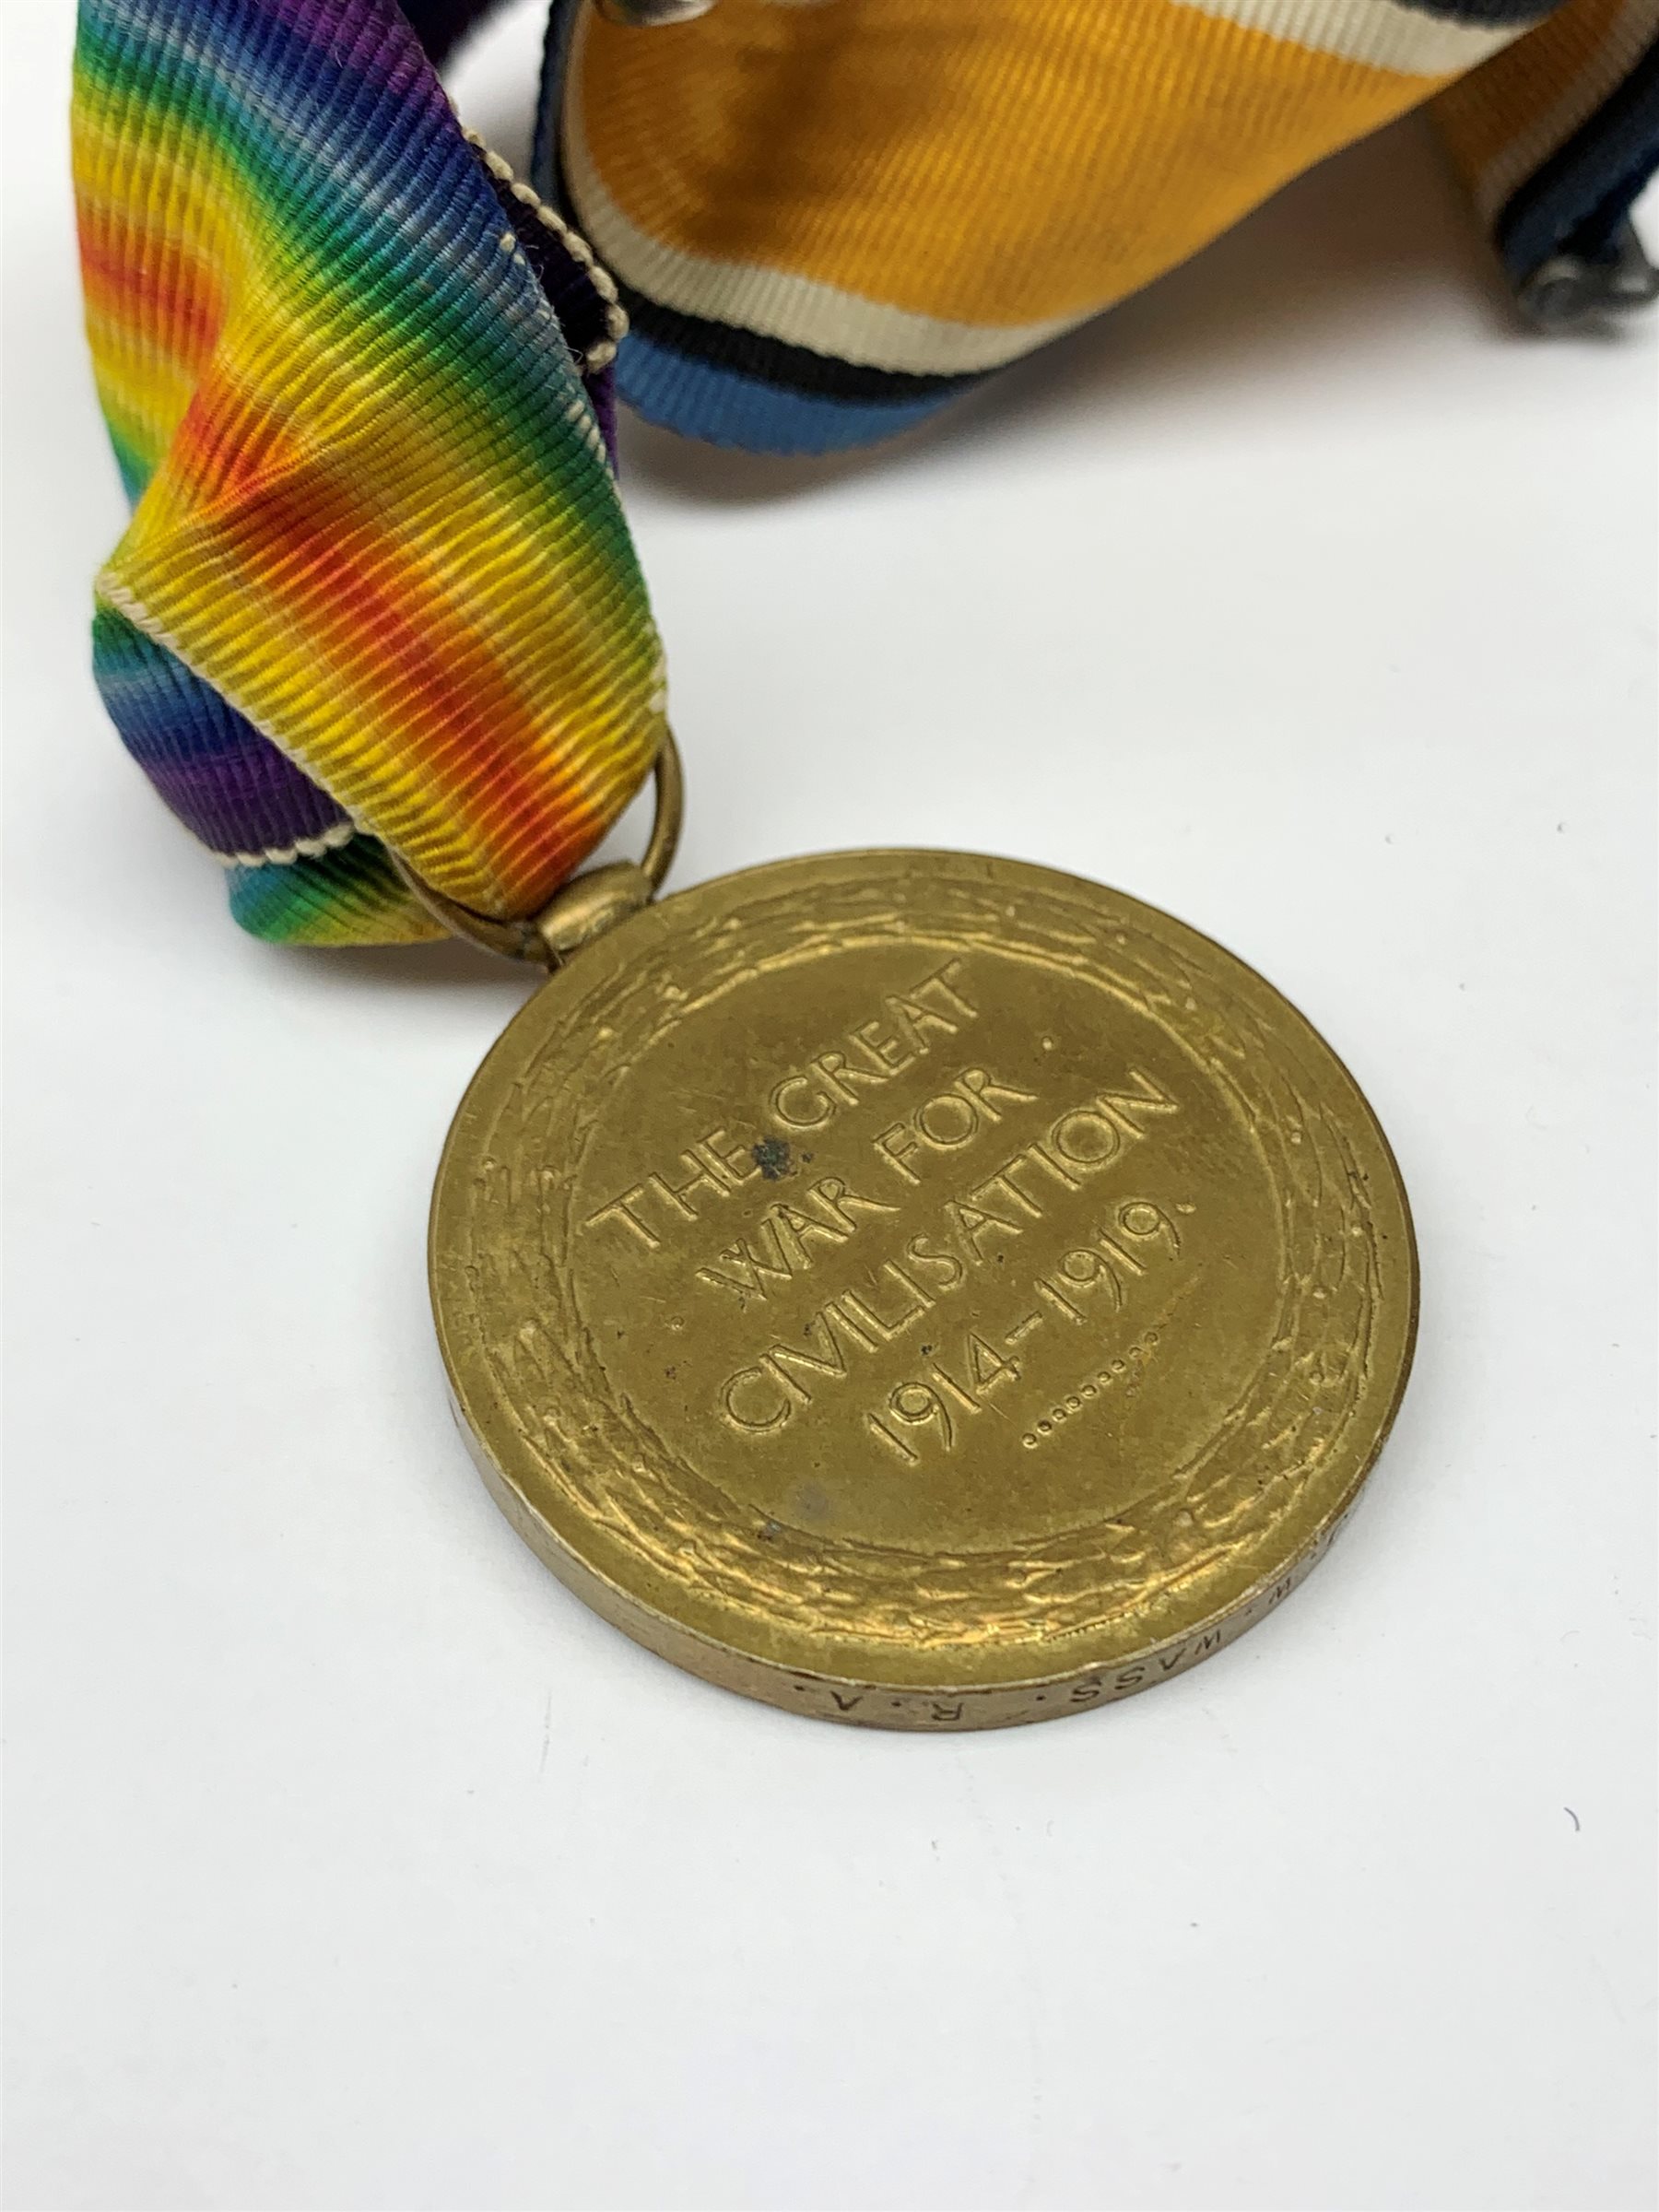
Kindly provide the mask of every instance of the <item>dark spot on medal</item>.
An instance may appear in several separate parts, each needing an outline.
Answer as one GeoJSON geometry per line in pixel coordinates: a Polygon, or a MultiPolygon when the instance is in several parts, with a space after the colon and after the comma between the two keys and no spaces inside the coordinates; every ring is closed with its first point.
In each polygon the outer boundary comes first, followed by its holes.
{"type": "Polygon", "coordinates": [[[791,1147],[787,1141],[777,1137],[765,1137],[751,1147],[751,1156],[763,1177],[770,1182],[781,1179],[794,1172],[791,1147]]]}

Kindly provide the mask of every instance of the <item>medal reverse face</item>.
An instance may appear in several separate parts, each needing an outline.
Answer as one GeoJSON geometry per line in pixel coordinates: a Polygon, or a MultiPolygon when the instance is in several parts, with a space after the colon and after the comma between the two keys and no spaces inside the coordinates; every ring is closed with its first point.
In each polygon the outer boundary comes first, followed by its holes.
{"type": "Polygon", "coordinates": [[[487,1482],[522,1535],[582,1597],[639,1641],[703,1677],[794,1711],[865,1724],[929,1729],[1006,1724],[1084,1710],[1181,1672],[1265,1616],[1319,1557],[1353,1501],[1399,1405],[1415,1338],[1418,1275],[1407,1204],[1388,1145],[1349,1075],[1301,1016],[1233,956],[1153,908],[1074,877],[1001,860],[924,852],[812,856],[713,881],[653,906],[582,952],[518,1014],[473,1080],[448,1138],[434,1200],[429,1268],[439,1334],[453,1392],[487,1482]]]}

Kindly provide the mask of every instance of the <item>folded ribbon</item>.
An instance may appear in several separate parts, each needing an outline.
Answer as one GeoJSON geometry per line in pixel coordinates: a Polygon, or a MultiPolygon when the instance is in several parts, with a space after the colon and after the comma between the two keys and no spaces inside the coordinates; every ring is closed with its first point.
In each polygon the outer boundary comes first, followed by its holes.
{"type": "Polygon", "coordinates": [[[566,203],[619,282],[633,330],[618,368],[620,395],[650,418],[704,440],[779,452],[820,453],[867,441],[921,420],[972,382],[1125,297],[1199,249],[1295,174],[1409,108],[1429,100],[1517,291],[1537,320],[1559,321],[1652,297],[1653,275],[1631,251],[1624,217],[1659,156],[1659,0],[721,0],[700,18],[641,32],[568,6],[568,27],[547,75],[537,179],[566,203]]]}
{"type": "Polygon", "coordinates": [[[81,0],[73,135],[88,327],[100,392],[134,514],[97,587],[94,665],[112,719],[170,806],[228,865],[233,912],[260,935],[312,943],[416,939],[437,927],[405,890],[386,849],[461,905],[503,919],[534,913],[594,845],[652,766],[665,724],[661,653],[612,475],[610,383],[646,416],[700,437],[761,450],[821,453],[893,432],[1192,253],[1302,168],[1429,99],[1524,304],[1546,323],[1637,300],[1653,289],[1627,213],[1659,153],[1659,0],[723,0],[700,18],[641,31],[556,0],[533,192],[462,132],[434,69],[487,0],[81,0]]]}

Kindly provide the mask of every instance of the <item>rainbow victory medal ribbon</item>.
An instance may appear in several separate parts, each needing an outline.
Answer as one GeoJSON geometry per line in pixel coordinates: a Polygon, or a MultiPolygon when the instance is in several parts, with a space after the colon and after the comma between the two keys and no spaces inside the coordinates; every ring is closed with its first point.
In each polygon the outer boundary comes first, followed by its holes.
{"type": "Polygon", "coordinates": [[[257,935],[307,944],[399,940],[439,934],[388,862],[387,846],[442,894],[492,917],[534,912],[596,843],[653,764],[665,727],[660,649],[610,465],[609,376],[621,319],[584,246],[465,138],[410,20],[391,0],[85,0],[76,51],[74,152],[88,318],[100,398],[133,506],[131,524],[98,582],[94,628],[97,678],[121,735],[176,814],[228,864],[233,912],[257,935]]]}
{"type": "Polygon", "coordinates": [[[1429,100],[1526,312],[1555,324],[1653,296],[1627,212],[1659,156],[1659,0],[728,0],[695,19],[641,32],[556,0],[532,191],[460,129],[435,67],[486,5],[453,0],[81,0],[73,135],[88,328],[101,399],[134,514],[97,587],[95,669],[118,731],[173,810],[226,864],[234,914],[259,935],[312,944],[413,940],[439,930],[390,858],[477,915],[533,915],[597,842],[659,755],[665,726],[661,653],[615,485],[610,392],[677,430],[761,451],[829,452],[910,427],[967,386],[1150,281],[1324,155],[1429,100]]]}

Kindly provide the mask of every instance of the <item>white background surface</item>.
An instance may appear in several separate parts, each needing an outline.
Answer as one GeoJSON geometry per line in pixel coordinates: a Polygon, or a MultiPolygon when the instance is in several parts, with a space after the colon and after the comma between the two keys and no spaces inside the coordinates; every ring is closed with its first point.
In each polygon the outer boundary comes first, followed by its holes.
{"type": "MultiPolygon", "coordinates": [[[[667,639],[692,806],[678,881],[807,848],[918,841],[1007,852],[1107,879],[1173,910],[1258,964],[1321,1025],[1371,1093],[1414,1193],[1425,1277],[1418,1375],[1363,1511],[1305,1590],[1229,1653],[1146,1697],[1052,1727],[919,1741],[804,1724],[686,1679],[589,1617],[522,1547],[486,1498],[447,1417],[422,1283],[428,1182],[453,1103],[524,986],[470,953],[285,954],[236,933],[218,878],[123,758],[87,676],[88,580],[123,520],[79,342],[63,139],[69,0],[8,0],[10,1053],[10,2205],[35,2208],[1095,2208],[1641,2207],[1652,2201],[1653,648],[1656,325],[1603,343],[1517,335],[1429,137],[1413,125],[1336,162],[1154,293],[1020,371],[904,451],[825,470],[737,462],[631,434],[628,492],[667,639]]],[[[510,151],[527,130],[533,28],[524,9],[462,73],[463,106],[510,151]]]]}

